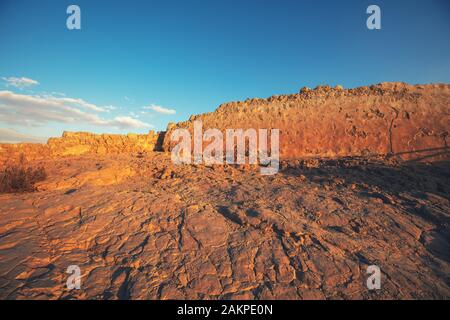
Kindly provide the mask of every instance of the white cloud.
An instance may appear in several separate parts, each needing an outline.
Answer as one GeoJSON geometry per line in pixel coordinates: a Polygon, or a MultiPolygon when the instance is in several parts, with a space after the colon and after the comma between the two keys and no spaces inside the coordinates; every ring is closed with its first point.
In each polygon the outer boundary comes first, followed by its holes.
{"type": "Polygon", "coordinates": [[[19,77],[3,77],[2,79],[6,82],[6,86],[8,87],[12,86],[17,88],[22,89],[36,85],[40,84],[39,83],[38,81],[25,77],[17,78],[19,77]]]}
{"type": "Polygon", "coordinates": [[[154,111],[158,113],[169,115],[171,115],[176,114],[176,110],[172,109],[165,108],[161,106],[155,105],[151,104],[153,105],[143,107],[143,109],[153,110],[154,111]]]}
{"type": "Polygon", "coordinates": [[[152,127],[152,125],[143,122],[137,119],[131,118],[133,117],[123,116],[120,116],[116,117],[112,120],[109,122],[113,125],[120,128],[137,128],[152,127]]]}
{"type": "Polygon", "coordinates": [[[36,96],[17,94],[10,91],[0,91],[0,122],[19,125],[30,126],[42,126],[50,122],[85,124],[96,126],[109,127],[107,126],[123,129],[131,128],[136,129],[140,128],[151,127],[151,125],[130,117],[123,117],[119,116],[113,119],[105,119],[93,112],[104,112],[106,109],[87,102],[81,99],[64,97],[65,98],[57,98],[53,96],[36,96]]]}
{"type": "MultiPolygon", "coordinates": [[[[80,107],[82,108],[91,110],[95,112],[105,112],[108,110],[104,107],[100,107],[94,104],[90,103],[87,102],[82,99],[76,98],[63,97],[59,98],[52,95],[43,95],[42,97],[49,101],[52,101],[59,104],[64,105],[68,105],[76,107],[80,107]]],[[[39,97],[41,96],[36,96],[39,97]]]]}
{"type": "Polygon", "coordinates": [[[0,143],[17,143],[21,142],[40,143],[45,143],[47,139],[47,138],[32,136],[34,135],[23,134],[11,129],[1,128],[0,129],[0,143]]]}
{"type": "Polygon", "coordinates": [[[117,107],[112,105],[110,105],[102,107],[108,112],[112,111],[117,109],[117,107]]]}

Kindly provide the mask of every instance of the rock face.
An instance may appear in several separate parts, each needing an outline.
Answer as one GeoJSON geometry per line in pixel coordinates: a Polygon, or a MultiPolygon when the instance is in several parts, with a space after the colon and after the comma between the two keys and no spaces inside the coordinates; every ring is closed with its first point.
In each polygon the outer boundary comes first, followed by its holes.
{"type": "Polygon", "coordinates": [[[17,144],[0,144],[0,164],[1,164],[12,159],[14,160],[23,157],[30,160],[42,159],[50,157],[50,151],[47,145],[42,144],[24,143],[17,144]]]}
{"type": "Polygon", "coordinates": [[[0,145],[0,161],[18,157],[22,154],[29,159],[38,159],[50,156],[64,156],[88,154],[114,154],[159,151],[170,151],[176,142],[171,140],[171,135],[177,128],[187,128],[192,132],[194,121],[202,120],[203,129],[216,128],[223,132],[227,129],[280,129],[280,158],[289,159],[312,157],[331,157],[389,155],[406,160],[415,159],[440,160],[448,156],[448,143],[450,116],[450,84],[414,85],[402,83],[382,83],[377,85],[346,90],[341,87],[320,86],[315,89],[302,88],[298,94],[274,96],[267,99],[249,99],[243,102],[234,102],[223,104],[214,112],[193,116],[187,121],[168,125],[167,132],[150,132],[146,135],[129,134],[121,135],[65,132],[61,138],[50,138],[47,145],[32,144],[0,145]]]}
{"type": "Polygon", "coordinates": [[[4,162],[10,159],[16,159],[23,155],[28,160],[44,159],[50,157],[73,156],[77,156],[85,154],[96,154],[100,155],[115,154],[139,153],[157,151],[161,149],[162,139],[165,133],[149,131],[149,134],[130,134],[126,135],[110,134],[95,134],[83,132],[64,132],[61,138],[49,138],[47,145],[39,144],[0,144],[0,163],[4,162]]]}
{"type": "Polygon", "coordinates": [[[74,133],[70,132],[64,132],[62,138],[50,138],[48,142],[48,146],[52,155],[55,156],[78,155],[85,154],[98,154],[102,155],[109,154],[131,153],[155,151],[157,148],[159,133],[151,131],[146,135],[131,134],[125,135],[104,134],[98,135],[90,133],[78,132],[74,133]]]}
{"type": "Polygon", "coordinates": [[[192,117],[188,121],[169,126],[164,141],[164,150],[170,150],[175,145],[170,136],[176,128],[188,128],[192,132],[194,121],[202,120],[203,130],[214,128],[221,130],[242,128],[269,129],[276,128],[280,129],[280,156],[284,159],[311,157],[330,157],[380,155],[392,154],[403,159],[414,159],[424,157],[440,159],[434,155],[447,151],[450,119],[450,85],[442,84],[412,86],[402,83],[383,83],[376,85],[345,90],[341,87],[320,86],[313,90],[304,87],[298,94],[275,96],[265,99],[249,99],[243,102],[233,102],[221,105],[216,111],[192,117]]]}

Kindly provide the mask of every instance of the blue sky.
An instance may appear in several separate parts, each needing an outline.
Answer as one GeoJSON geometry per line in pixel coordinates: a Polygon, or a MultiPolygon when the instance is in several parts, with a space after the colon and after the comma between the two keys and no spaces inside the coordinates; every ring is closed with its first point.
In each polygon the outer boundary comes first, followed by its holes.
{"type": "Polygon", "coordinates": [[[388,81],[404,81],[410,83],[450,82],[450,2],[446,0],[372,1],[356,0],[333,1],[233,0],[146,1],[138,0],[118,1],[86,0],[0,0],[0,133],[17,133],[17,140],[38,137],[59,136],[64,130],[121,133],[134,132],[143,133],[149,130],[165,130],[167,123],[187,120],[190,115],[212,111],[221,103],[255,97],[266,97],[276,94],[295,93],[303,86],[315,87],[320,84],[341,85],[351,87],[388,81]],[[368,30],[366,26],[366,9],[372,3],[381,7],[382,30],[368,30]],[[67,30],[66,25],[66,9],[71,3],[81,7],[81,30],[67,30]],[[22,76],[40,83],[17,82],[22,76]],[[149,106],[159,106],[163,109],[152,110],[149,106]]]}

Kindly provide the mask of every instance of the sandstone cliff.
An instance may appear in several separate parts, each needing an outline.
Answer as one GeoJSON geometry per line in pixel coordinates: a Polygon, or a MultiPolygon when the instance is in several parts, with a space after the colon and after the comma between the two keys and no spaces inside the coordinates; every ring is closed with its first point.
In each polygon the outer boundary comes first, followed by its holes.
{"type": "Polygon", "coordinates": [[[23,157],[28,160],[38,160],[50,157],[50,153],[48,145],[35,143],[20,143],[16,144],[0,144],[0,165],[6,161],[11,160],[15,160],[19,159],[23,157]]]}
{"type": "Polygon", "coordinates": [[[64,132],[61,138],[50,138],[46,144],[30,144],[26,143],[20,144],[0,144],[0,163],[10,159],[17,159],[22,156],[29,160],[41,159],[50,157],[73,156],[88,154],[96,154],[100,155],[111,154],[132,153],[147,152],[160,150],[162,139],[164,133],[150,131],[148,134],[130,134],[126,135],[110,134],[95,134],[83,132],[64,132]]]}
{"type": "Polygon", "coordinates": [[[178,128],[189,128],[192,134],[193,122],[201,119],[204,131],[209,128],[217,128],[221,130],[240,128],[268,129],[275,128],[280,129],[280,154],[282,159],[309,157],[327,157],[381,155],[391,154],[406,159],[428,157],[437,155],[448,156],[448,136],[450,120],[450,84],[417,85],[415,86],[402,83],[382,83],[377,85],[345,90],[341,87],[320,86],[313,90],[304,87],[298,94],[274,96],[267,99],[249,99],[243,102],[232,102],[221,105],[216,111],[192,117],[187,121],[169,126],[164,143],[164,150],[171,150],[174,144],[170,139],[172,131],[178,128]]]}
{"type": "Polygon", "coordinates": [[[154,151],[157,149],[159,133],[156,133],[150,130],[149,134],[142,134],[144,135],[135,134],[121,135],[107,134],[95,135],[97,134],[78,132],[74,133],[70,132],[65,132],[61,138],[50,138],[48,142],[48,146],[52,155],[57,156],[88,154],[109,154],[132,153],[154,151]]]}
{"type": "Polygon", "coordinates": [[[192,131],[194,121],[201,120],[203,124],[203,129],[216,128],[224,132],[227,129],[267,129],[276,128],[280,129],[280,155],[282,159],[289,159],[309,157],[335,157],[352,156],[391,155],[404,159],[425,159],[434,160],[449,156],[448,139],[450,119],[450,84],[410,85],[403,83],[382,83],[377,85],[352,89],[344,89],[340,87],[319,86],[315,90],[304,88],[297,94],[274,96],[267,99],[251,99],[241,102],[232,102],[221,105],[215,112],[192,116],[188,121],[168,125],[167,132],[150,132],[145,135],[132,134],[124,135],[77,133],[65,132],[61,138],[51,138],[46,145],[34,144],[0,144],[0,163],[8,159],[14,159],[23,155],[28,159],[88,154],[113,154],[155,151],[170,151],[175,142],[171,140],[171,133],[178,128],[186,128],[192,131]]]}

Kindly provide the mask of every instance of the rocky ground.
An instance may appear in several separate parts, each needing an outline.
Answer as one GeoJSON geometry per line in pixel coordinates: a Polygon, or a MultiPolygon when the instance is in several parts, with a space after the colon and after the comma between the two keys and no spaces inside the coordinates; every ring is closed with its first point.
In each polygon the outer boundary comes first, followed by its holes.
{"type": "Polygon", "coordinates": [[[273,176],[261,176],[258,168],[241,166],[172,166],[168,152],[127,155],[86,155],[34,161],[47,169],[48,179],[38,184],[38,192],[0,195],[0,299],[68,299],[72,298],[129,299],[385,299],[450,298],[449,216],[450,212],[450,167],[448,162],[399,164],[378,158],[343,158],[339,160],[312,159],[283,162],[281,172],[273,176]],[[378,265],[382,270],[381,290],[369,291],[366,286],[367,265],[378,265]],[[81,290],[66,289],[67,269],[71,265],[79,265],[82,275],[81,290]]]}

